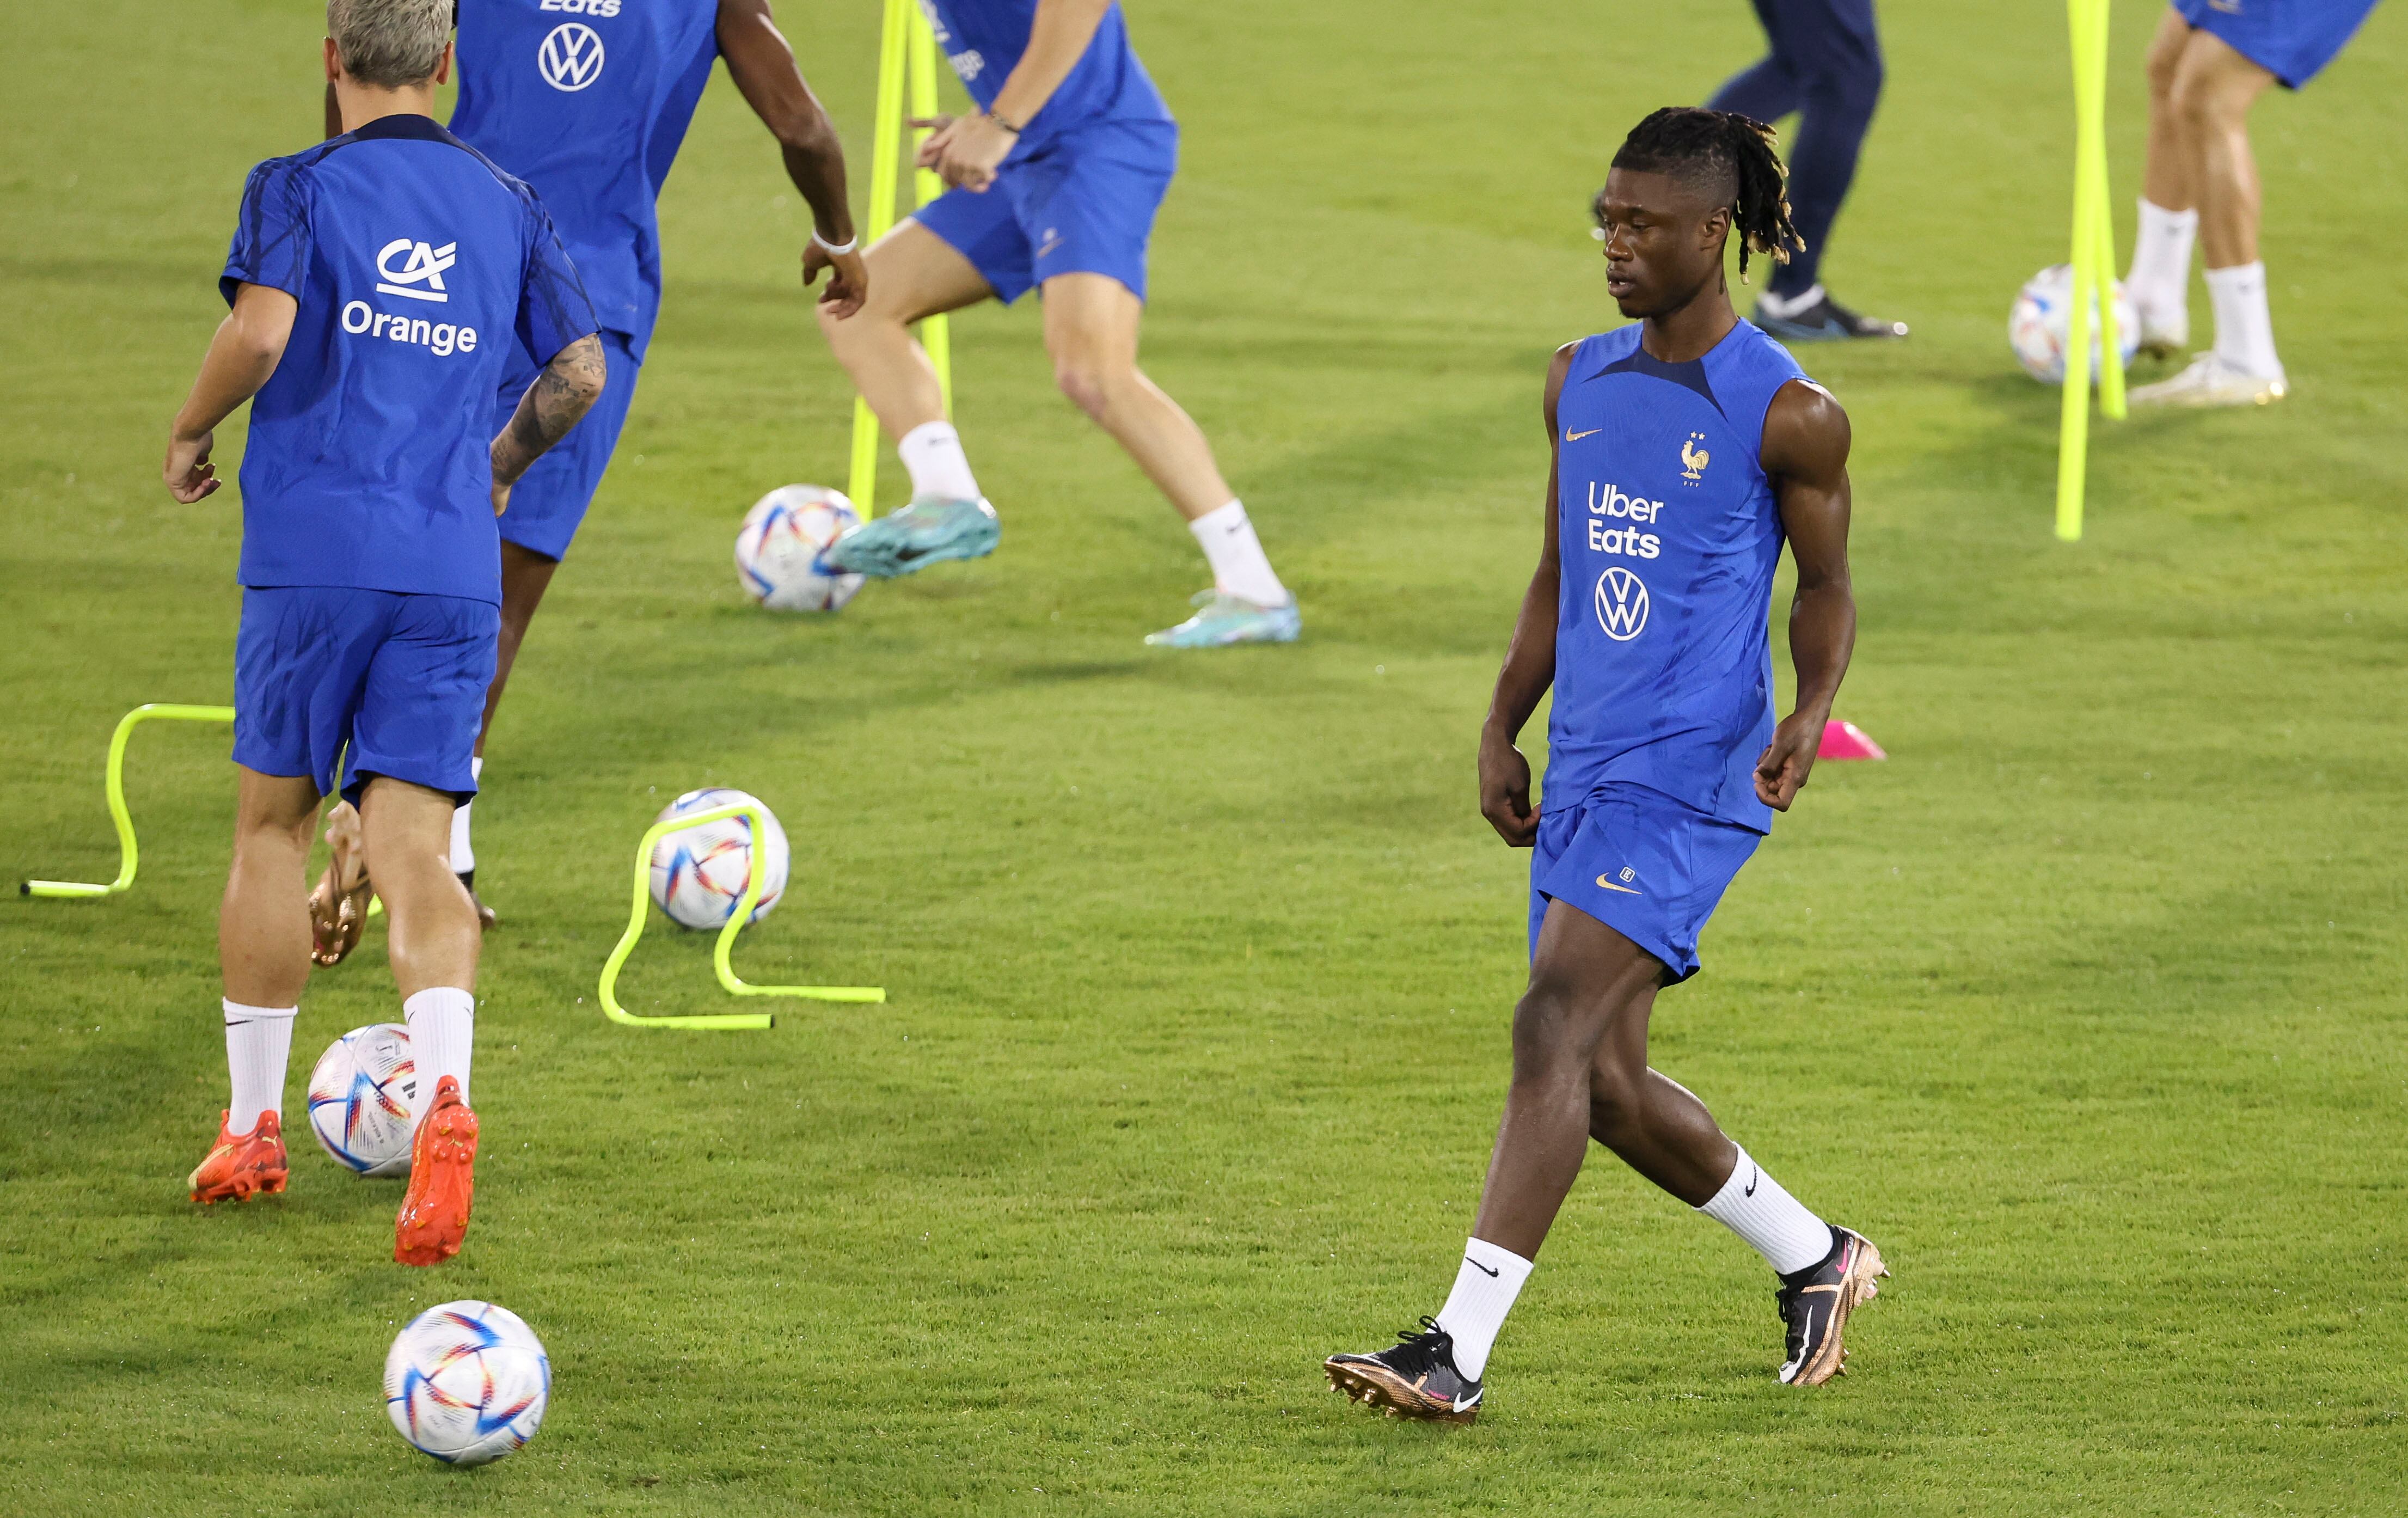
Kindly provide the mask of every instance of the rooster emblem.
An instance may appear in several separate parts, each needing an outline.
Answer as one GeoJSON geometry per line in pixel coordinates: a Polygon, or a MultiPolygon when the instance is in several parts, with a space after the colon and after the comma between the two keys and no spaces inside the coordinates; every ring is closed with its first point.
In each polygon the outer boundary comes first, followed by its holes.
{"type": "Polygon", "coordinates": [[[1702,437],[1702,433],[1693,433],[1682,446],[1680,457],[1684,466],[1684,480],[1689,482],[1698,482],[1711,459],[1709,451],[1695,446],[1702,437]]]}

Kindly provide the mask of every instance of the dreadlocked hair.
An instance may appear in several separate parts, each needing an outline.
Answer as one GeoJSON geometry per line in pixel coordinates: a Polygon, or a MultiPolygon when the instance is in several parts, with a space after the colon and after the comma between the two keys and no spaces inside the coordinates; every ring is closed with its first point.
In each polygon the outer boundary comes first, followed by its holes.
{"type": "Polygon", "coordinates": [[[1785,167],[1776,150],[1777,136],[1770,126],[1739,113],[1682,107],[1658,108],[1642,120],[1629,134],[1611,162],[1613,167],[1671,175],[1725,199],[1741,239],[1739,265],[1743,284],[1751,252],[1765,254],[1780,265],[1806,246],[1795,226],[1784,191],[1785,167]]]}

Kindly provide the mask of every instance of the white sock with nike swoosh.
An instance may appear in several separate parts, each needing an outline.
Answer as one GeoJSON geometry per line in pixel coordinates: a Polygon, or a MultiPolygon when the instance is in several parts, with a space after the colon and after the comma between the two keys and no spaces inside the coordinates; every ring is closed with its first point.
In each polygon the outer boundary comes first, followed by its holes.
{"type": "Polygon", "coordinates": [[[1235,499],[1188,523],[1205,553],[1219,589],[1259,606],[1281,607],[1289,604],[1290,594],[1274,572],[1240,500],[1235,499]]]}
{"type": "Polygon", "coordinates": [[[1453,1338],[1453,1356],[1457,1370],[1469,1381],[1480,1381],[1496,1337],[1535,1263],[1500,1247],[1473,1237],[1468,1242],[1456,1282],[1436,1322],[1453,1338]]]}
{"type": "Polygon", "coordinates": [[[1724,1224],[1763,1255],[1776,1273],[1786,1275],[1819,1265],[1832,1251],[1832,1236],[1828,1225],[1795,1199],[1735,1144],[1737,1157],[1733,1172],[1714,1196],[1696,1210],[1724,1224]]]}
{"type": "Polygon", "coordinates": [[[231,1091],[225,1122],[227,1132],[239,1136],[254,1132],[261,1114],[274,1111],[280,1116],[291,1039],[298,1007],[276,1009],[249,1006],[222,998],[231,1091]]]}

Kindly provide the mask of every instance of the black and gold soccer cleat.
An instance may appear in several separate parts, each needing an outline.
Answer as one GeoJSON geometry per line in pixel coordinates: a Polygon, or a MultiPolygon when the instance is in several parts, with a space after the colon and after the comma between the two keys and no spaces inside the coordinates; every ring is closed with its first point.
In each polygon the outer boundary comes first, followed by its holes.
{"type": "Polygon", "coordinates": [[[1333,1354],[1324,1364],[1332,1389],[1393,1416],[1468,1425],[1476,1421],[1484,1383],[1465,1378],[1455,1366],[1453,1339],[1430,1317],[1422,1317],[1419,1329],[1400,1332],[1398,1344],[1371,1354],[1333,1354]]]}
{"type": "Polygon", "coordinates": [[[1853,1310],[1878,1294],[1878,1280],[1889,1275],[1880,1253],[1870,1242],[1848,1229],[1832,1226],[1833,1250],[1818,1266],[1785,1278],[1775,1296],[1785,1326],[1785,1359],[1778,1377],[1784,1383],[1808,1387],[1820,1385],[1844,1371],[1843,1332],[1853,1310]]]}

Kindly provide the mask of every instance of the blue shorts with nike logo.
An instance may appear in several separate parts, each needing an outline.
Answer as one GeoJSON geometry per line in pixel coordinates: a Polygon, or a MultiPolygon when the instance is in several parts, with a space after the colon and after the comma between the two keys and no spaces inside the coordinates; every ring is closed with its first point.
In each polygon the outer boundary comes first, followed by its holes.
{"type": "Polygon", "coordinates": [[[1026,159],[1005,164],[987,191],[951,190],[912,214],[914,220],[963,255],[1006,305],[1056,275],[1080,272],[1105,274],[1144,301],[1147,292],[1147,252],[1153,225],[1176,168],[1178,131],[1170,121],[1107,121],[1072,128],[1026,159]]]}
{"type": "Polygon", "coordinates": [[[1615,930],[1667,967],[1673,983],[1688,979],[1698,970],[1698,936],[1732,881],[1761,841],[1762,834],[1698,810],[1646,787],[1611,782],[1591,793],[1581,804],[1541,814],[1533,853],[1528,933],[1533,954],[1550,900],[1559,900],[1615,930]]]}
{"type": "Polygon", "coordinates": [[[338,790],[356,804],[368,778],[380,774],[467,799],[478,790],[471,761],[496,662],[499,608],[483,600],[337,587],[246,587],[237,636],[233,760],[261,775],[312,778],[321,795],[338,790]],[[345,774],[336,774],[349,746],[345,774]]]}

